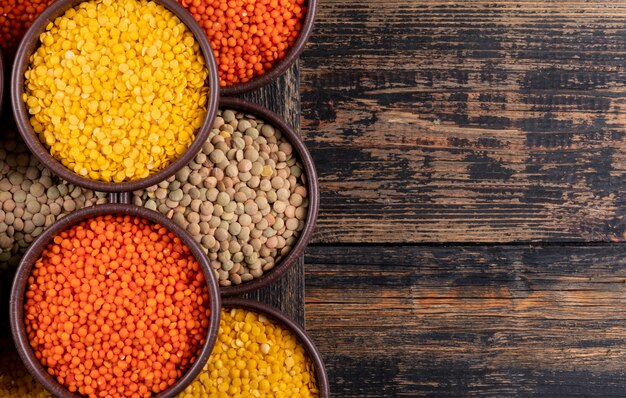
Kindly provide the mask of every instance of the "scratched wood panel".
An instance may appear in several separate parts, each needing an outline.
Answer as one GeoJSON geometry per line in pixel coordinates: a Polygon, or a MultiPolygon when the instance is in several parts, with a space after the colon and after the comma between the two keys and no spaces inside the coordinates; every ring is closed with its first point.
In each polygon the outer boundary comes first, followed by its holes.
{"type": "Polygon", "coordinates": [[[365,247],[349,246],[311,247],[307,251],[306,301],[307,327],[325,359],[334,397],[444,396],[623,396],[626,386],[626,259],[623,246],[571,246],[535,247],[529,246],[365,247]]]}
{"type": "Polygon", "coordinates": [[[625,236],[626,194],[626,1],[416,1],[386,2],[327,0],[321,2],[316,28],[302,59],[302,125],[320,174],[322,198],[316,242],[439,242],[622,241],[625,236]]]}

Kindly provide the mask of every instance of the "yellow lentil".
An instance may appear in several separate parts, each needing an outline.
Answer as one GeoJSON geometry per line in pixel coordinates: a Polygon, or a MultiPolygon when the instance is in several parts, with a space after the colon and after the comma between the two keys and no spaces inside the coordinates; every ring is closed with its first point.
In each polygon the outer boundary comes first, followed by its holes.
{"type": "Polygon", "coordinates": [[[14,348],[5,342],[0,349],[0,398],[22,398],[26,397],[33,398],[48,398],[53,396],[45,390],[43,386],[38,383],[27,371],[14,348]]]}
{"type": "Polygon", "coordinates": [[[265,316],[245,309],[235,308],[228,310],[222,310],[218,338],[209,360],[200,375],[177,398],[220,397],[275,397],[279,398],[318,397],[319,393],[313,365],[303,346],[298,343],[296,335],[265,316]]]}
{"type": "Polygon", "coordinates": [[[205,117],[208,93],[207,70],[201,50],[192,33],[173,13],[150,0],[92,0],[81,3],[50,23],[40,37],[41,45],[30,58],[30,66],[25,75],[26,81],[24,99],[31,115],[31,124],[41,140],[55,158],[72,171],[95,180],[119,182],[144,178],[166,167],[190,146],[205,117]],[[125,165],[126,158],[133,162],[133,168],[125,165]]]}

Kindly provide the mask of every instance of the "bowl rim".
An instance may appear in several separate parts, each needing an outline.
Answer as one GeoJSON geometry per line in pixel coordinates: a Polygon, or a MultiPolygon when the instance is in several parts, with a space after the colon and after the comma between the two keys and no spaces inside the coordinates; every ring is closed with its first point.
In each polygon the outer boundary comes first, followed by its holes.
{"type": "Polygon", "coordinates": [[[260,76],[254,78],[244,83],[237,84],[220,88],[221,94],[225,96],[239,94],[251,91],[262,87],[273,81],[281,75],[296,62],[298,58],[304,50],[314,28],[318,5],[318,0],[307,0],[308,5],[306,14],[304,18],[303,25],[298,38],[285,57],[277,63],[266,73],[260,76]]]}
{"type": "Polygon", "coordinates": [[[43,232],[30,246],[24,255],[17,269],[10,294],[10,302],[9,307],[11,331],[16,348],[27,369],[39,383],[56,396],[66,398],[79,398],[78,394],[70,392],[47,372],[36,357],[30,345],[23,320],[24,297],[29,277],[35,264],[50,241],[58,233],[85,220],[108,214],[120,214],[140,217],[161,225],[177,235],[189,248],[201,267],[209,290],[211,315],[210,315],[206,341],[199,355],[184,375],[174,385],[152,397],[159,398],[174,397],[188,386],[202,370],[208,359],[216,341],[219,328],[221,300],[216,279],[204,252],[189,234],[171,220],[159,213],[146,208],[133,205],[116,203],[117,204],[102,204],[80,209],[58,220],[43,232]]]}
{"type": "Polygon", "coordinates": [[[260,105],[237,98],[231,98],[223,97],[220,102],[220,109],[224,110],[229,109],[251,114],[268,123],[279,130],[296,151],[300,161],[305,170],[307,189],[307,196],[309,200],[309,204],[305,226],[292,250],[278,262],[275,266],[260,277],[238,285],[220,286],[220,291],[223,296],[241,295],[259,289],[272,283],[278,279],[297,262],[298,258],[303,254],[305,249],[312,238],[316,223],[319,210],[320,195],[319,190],[319,183],[313,159],[304,142],[295,130],[281,117],[272,111],[260,105]]]}
{"type": "Polygon", "coordinates": [[[3,112],[3,108],[4,102],[3,104],[4,92],[5,84],[4,79],[5,75],[4,66],[3,60],[2,49],[0,49],[0,120],[2,117],[3,112]]]}
{"type": "Polygon", "coordinates": [[[199,44],[208,70],[208,78],[209,91],[207,103],[207,111],[202,125],[197,131],[193,142],[183,155],[173,161],[165,168],[145,178],[118,183],[95,180],[76,174],[53,157],[40,140],[31,125],[30,118],[26,105],[22,98],[25,91],[25,79],[24,74],[30,63],[29,58],[40,45],[39,37],[49,23],[69,9],[89,0],[57,0],[48,7],[44,11],[33,23],[27,31],[19,46],[15,56],[12,71],[10,92],[14,118],[21,136],[30,150],[42,163],[60,177],[76,185],[96,191],[107,192],[122,192],[139,190],[158,183],[170,177],[192,160],[201,149],[208,136],[218,108],[220,91],[217,64],[209,41],[205,33],[190,13],[174,0],[149,0],[161,5],[177,16],[190,30],[199,44]]]}
{"type": "Polygon", "coordinates": [[[318,383],[318,388],[320,392],[320,398],[326,398],[330,397],[330,387],[328,377],[322,356],[311,338],[305,330],[305,329],[281,311],[267,304],[253,300],[242,298],[225,298],[222,302],[222,307],[225,311],[228,308],[241,307],[268,315],[276,321],[295,333],[305,348],[311,359],[314,365],[318,383]]]}

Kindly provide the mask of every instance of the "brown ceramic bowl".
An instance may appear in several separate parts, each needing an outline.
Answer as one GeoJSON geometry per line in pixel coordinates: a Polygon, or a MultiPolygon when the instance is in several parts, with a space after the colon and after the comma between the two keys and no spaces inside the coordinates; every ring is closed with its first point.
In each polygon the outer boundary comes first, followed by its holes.
{"type": "Polygon", "coordinates": [[[24,75],[30,62],[29,57],[40,45],[39,37],[49,23],[69,9],[87,0],[57,0],[40,15],[28,30],[18,49],[13,66],[11,82],[11,92],[13,111],[19,131],[30,150],[38,157],[41,162],[59,176],[76,185],[93,190],[104,192],[121,192],[138,190],[159,183],[175,173],[192,159],[200,150],[208,135],[216,113],[219,100],[219,81],[216,62],[209,42],[202,29],[188,12],[174,0],[153,0],[175,14],[191,31],[198,42],[203,53],[208,70],[209,94],[207,105],[207,113],[203,124],[197,132],[195,139],[185,153],[164,169],[145,178],[121,183],[106,182],[89,179],[79,175],[67,168],[54,158],[41,142],[30,124],[28,111],[23,99],[25,80],[24,75]]]}
{"type": "Polygon", "coordinates": [[[159,213],[138,206],[119,204],[105,204],[81,209],[64,217],[56,222],[43,233],[29,248],[25,254],[18,268],[12,287],[10,302],[10,317],[11,329],[17,349],[26,367],[36,380],[55,396],[65,398],[76,398],[80,396],[70,392],[50,375],[35,356],[26,333],[23,317],[24,298],[28,280],[33,267],[47,245],[56,234],[87,219],[107,214],[122,214],[141,217],[164,226],[177,235],[187,245],[202,268],[209,289],[211,314],[206,342],[203,347],[200,354],[194,363],[177,383],[166,390],[153,396],[158,398],[174,397],[185,389],[201,371],[209,357],[215,343],[219,327],[220,297],[217,283],[207,259],[202,250],[187,232],[159,213]]]}
{"type": "Polygon", "coordinates": [[[259,278],[238,285],[224,286],[220,287],[222,295],[238,295],[258,289],[271,283],[280,277],[293,265],[303,253],[313,234],[319,208],[319,194],[318,179],[313,160],[308,150],[296,131],[283,120],[280,116],[264,107],[240,99],[223,97],[220,102],[220,109],[230,109],[250,114],[261,119],[277,128],[290,143],[295,150],[301,163],[304,167],[308,194],[309,204],[305,226],[292,250],[276,264],[274,268],[268,271],[259,278]]]}
{"type": "Polygon", "coordinates": [[[295,63],[300,55],[304,50],[306,44],[313,30],[317,9],[317,0],[307,0],[307,10],[299,36],[294,44],[283,59],[275,64],[272,69],[263,75],[256,77],[245,83],[238,84],[221,88],[222,95],[234,95],[254,90],[266,85],[281,75],[291,66],[295,63]]]}
{"type": "Polygon", "coordinates": [[[281,312],[274,308],[265,304],[251,300],[239,298],[228,298],[223,300],[222,305],[225,310],[232,308],[242,308],[267,315],[274,320],[294,333],[309,355],[313,363],[316,373],[320,398],[330,398],[330,388],[328,378],[321,354],[317,349],[314,343],[303,328],[294,321],[281,312]]]}

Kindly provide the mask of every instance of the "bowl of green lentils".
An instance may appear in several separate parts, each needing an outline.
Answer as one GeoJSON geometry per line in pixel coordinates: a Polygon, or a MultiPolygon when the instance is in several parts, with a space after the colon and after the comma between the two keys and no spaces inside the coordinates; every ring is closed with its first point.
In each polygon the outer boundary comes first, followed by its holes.
{"type": "Polygon", "coordinates": [[[259,288],[273,282],[287,271],[303,253],[313,234],[319,206],[318,180],[312,158],[305,145],[294,129],[276,114],[260,106],[240,99],[222,98],[219,111],[201,151],[173,176],[156,185],[134,192],[133,203],[162,213],[189,232],[204,250],[218,279],[222,295],[242,294],[259,288]]]}
{"type": "Polygon", "coordinates": [[[127,192],[147,187],[166,179],[190,161],[201,148],[209,133],[219,103],[219,83],[216,62],[208,39],[193,17],[174,0],[58,0],[45,10],[30,27],[18,49],[12,71],[11,92],[13,110],[19,131],[29,148],[45,166],[64,179],[78,186],[102,192],[127,192]]]}

